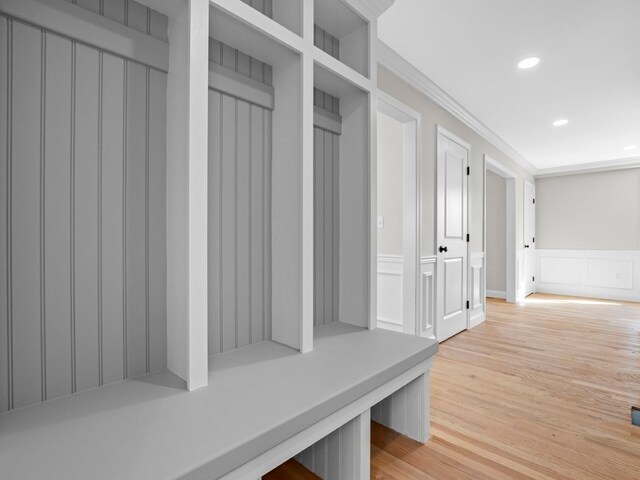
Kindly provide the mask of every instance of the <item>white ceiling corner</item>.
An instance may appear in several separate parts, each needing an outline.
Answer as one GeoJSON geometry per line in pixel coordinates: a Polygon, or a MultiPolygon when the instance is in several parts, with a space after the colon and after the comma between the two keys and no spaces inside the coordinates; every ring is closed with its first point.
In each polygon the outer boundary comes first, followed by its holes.
{"type": "Polygon", "coordinates": [[[519,162],[528,162],[541,171],[599,169],[632,163],[640,150],[640,33],[636,22],[640,15],[640,0],[565,0],[561,2],[534,2],[527,0],[397,0],[380,18],[378,28],[379,38],[408,62],[431,83],[434,95],[456,100],[450,106],[456,116],[469,116],[476,119],[485,136],[494,135],[493,143],[519,162]],[[528,70],[519,70],[516,63],[530,55],[543,58],[538,66],[528,70]],[[568,126],[557,128],[550,124],[558,118],[569,118],[568,126]],[[623,151],[624,145],[638,145],[639,150],[623,151]]]}

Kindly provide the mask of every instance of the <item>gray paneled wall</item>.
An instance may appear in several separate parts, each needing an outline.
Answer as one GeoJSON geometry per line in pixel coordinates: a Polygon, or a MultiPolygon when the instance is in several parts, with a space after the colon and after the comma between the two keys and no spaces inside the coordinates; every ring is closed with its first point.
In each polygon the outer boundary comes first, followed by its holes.
{"type": "Polygon", "coordinates": [[[165,154],[166,74],[0,15],[0,168],[0,394],[0,412],[141,374],[166,366],[165,154]]]}
{"type": "Polygon", "coordinates": [[[124,25],[128,26],[137,31],[151,36],[160,40],[167,41],[167,33],[168,17],[133,0],[64,0],[86,9],[124,25]]]}
{"type": "Polygon", "coordinates": [[[272,86],[272,68],[271,66],[252,57],[213,38],[209,38],[209,61],[227,68],[269,86],[272,86]]]}
{"type": "Polygon", "coordinates": [[[340,59],[340,43],[339,39],[333,36],[321,28],[317,25],[314,25],[314,45],[327,53],[336,59],[340,59]]]}
{"type": "MultiPolygon", "coordinates": [[[[316,326],[338,321],[339,289],[339,154],[339,135],[331,131],[315,126],[314,131],[314,325],[316,326]]],[[[337,115],[339,111],[339,99],[316,89],[314,93],[314,102],[315,106],[337,115]]]]}
{"type": "MultiPolygon", "coordinates": [[[[271,338],[271,167],[272,111],[227,93],[209,89],[209,255],[209,355],[216,354],[271,338]]],[[[271,84],[271,67],[212,39],[210,46],[210,54],[212,61],[267,84],[271,84]]]]}

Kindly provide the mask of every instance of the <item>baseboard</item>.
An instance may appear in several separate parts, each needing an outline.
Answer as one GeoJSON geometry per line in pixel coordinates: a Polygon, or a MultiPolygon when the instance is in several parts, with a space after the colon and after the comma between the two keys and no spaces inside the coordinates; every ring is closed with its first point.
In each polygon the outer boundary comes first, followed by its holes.
{"type": "Polygon", "coordinates": [[[578,297],[629,302],[640,302],[640,295],[636,293],[626,293],[618,291],[602,289],[571,287],[556,285],[550,286],[552,285],[536,286],[536,293],[578,297]]]}
{"type": "Polygon", "coordinates": [[[471,329],[479,325],[485,321],[486,317],[484,311],[479,314],[474,316],[469,319],[469,329],[471,329]]]}
{"type": "Polygon", "coordinates": [[[485,295],[489,298],[507,299],[506,298],[506,293],[505,291],[487,290],[485,295]]]}

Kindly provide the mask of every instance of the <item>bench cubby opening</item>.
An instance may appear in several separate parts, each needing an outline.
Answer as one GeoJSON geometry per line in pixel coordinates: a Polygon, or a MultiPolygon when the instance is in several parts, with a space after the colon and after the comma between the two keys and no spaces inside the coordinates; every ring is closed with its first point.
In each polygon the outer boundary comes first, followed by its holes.
{"type": "Polygon", "coordinates": [[[300,263],[294,252],[300,248],[301,214],[299,207],[302,188],[299,179],[302,150],[301,55],[215,6],[211,6],[209,52],[209,185],[208,193],[209,221],[209,307],[208,312],[209,354],[213,355],[265,340],[274,340],[300,350],[299,282],[295,280],[299,273],[300,263]]]}

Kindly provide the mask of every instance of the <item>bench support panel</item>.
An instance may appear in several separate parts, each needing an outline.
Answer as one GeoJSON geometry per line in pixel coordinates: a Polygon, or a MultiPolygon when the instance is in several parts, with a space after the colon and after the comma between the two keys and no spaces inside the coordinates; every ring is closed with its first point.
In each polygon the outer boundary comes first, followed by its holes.
{"type": "Polygon", "coordinates": [[[324,480],[370,480],[370,409],[365,412],[322,439],[296,456],[296,460],[324,480]]]}
{"type": "Polygon", "coordinates": [[[421,443],[426,443],[430,436],[429,427],[429,370],[372,407],[371,412],[372,420],[390,428],[421,443]]]}

